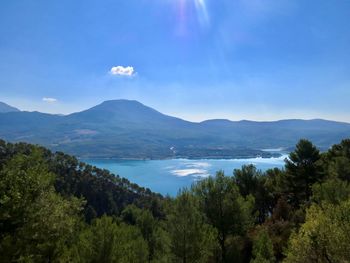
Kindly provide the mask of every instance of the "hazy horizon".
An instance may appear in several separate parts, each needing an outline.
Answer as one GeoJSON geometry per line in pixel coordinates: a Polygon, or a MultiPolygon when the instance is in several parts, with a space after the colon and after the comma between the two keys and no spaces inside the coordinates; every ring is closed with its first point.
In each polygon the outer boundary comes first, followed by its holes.
{"type": "MultiPolygon", "coordinates": [[[[304,120],[311,120],[320,119],[332,121],[343,122],[350,123],[350,121],[339,120],[323,118],[316,117],[304,118],[295,117],[290,118],[270,119],[254,119],[244,118],[238,119],[240,118],[234,119],[230,118],[230,116],[225,117],[223,114],[223,116],[219,116],[213,115],[213,117],[211,118],[205,118],[201,119],[191,118],[191,115],[188,114],[184,116],[180,116],[175,113],[166,113],[156,108],[149,105],[144,104],[142,101],[137,101],[144,105],[148,107],[150,107],[158,111],[163,114],[182,119],[186,121],[195,122],[200,122],[210,120],[216,120],[221,119],[219,120],[240,121],[250,121],[263,122],[287,120],[297,119],[304,120]],[[186,116],[190,116],[187,119],[186,116]]],[[[66,113],[54,112],[46,112],[35,109],[29,110],[31,109],[24,109],[15,105],[9,104],[3,101],[0,101],[5,103],[16,108],[17,108],[22,111],[34,112],[38,112],[50,114],[63,115],[69,115],[75,113],[76,113],[87,110],[104,102],[105,101],[102,101],[95,105],[92,105],[86,108],[79,110],[66,113]]],[[[111,99],[114,100],[130,100],[128,99],[111,99]]]]}

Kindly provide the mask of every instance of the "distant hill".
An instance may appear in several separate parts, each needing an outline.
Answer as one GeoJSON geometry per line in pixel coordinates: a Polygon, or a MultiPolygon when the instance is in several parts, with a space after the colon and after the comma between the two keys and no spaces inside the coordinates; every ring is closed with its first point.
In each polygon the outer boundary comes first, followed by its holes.
{"type": "Polygon", "coordinates": [[[0,113],[15,112],[21,111],[20,110],[7,104],[3,102],[0,102],[0,113]]]}
{"type": "Polygon", "coordinates": [[[268,156],[272,154],[261,150],[267,148],[278,148],[291,149],[301,137],[312,140],[317,146],[324,150],[343,139],[350,137],[350,124],[317,119],[313,120],[284,120],[272,122],[239,121],[219,120],[210,120],[199,123],[191,122],[163,114],[136,101],[122,100],[110,100],[84,111],[64,116],[47,114],[36,112],[10,112],[0,114],[0,138],[15,142],[22,141],[44,145],[53,150],[64,151],[81,157],[120,158],[169,158],[178,157],[201,158],[234,158],[258,156],[268,156]]]}

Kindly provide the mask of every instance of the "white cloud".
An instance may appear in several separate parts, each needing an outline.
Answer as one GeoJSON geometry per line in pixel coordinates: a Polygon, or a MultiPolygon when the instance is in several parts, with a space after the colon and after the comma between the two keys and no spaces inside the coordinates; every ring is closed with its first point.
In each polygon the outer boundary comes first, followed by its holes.
{"type": "Polygon", "coordinates": [[[57,99],[53,98],[46,97],[42,98],[42,101],[50,103],[54,103],[57,102],[57,99]]]}
{"type": "Polygon", "coordinates": [[[110,69],[110,74],[115,75],[124,76],[128,76],[130,77],[135,75],[135,72],[133,67],[131,66],[124,67],[122,66],[115,66],[110,69]]]}

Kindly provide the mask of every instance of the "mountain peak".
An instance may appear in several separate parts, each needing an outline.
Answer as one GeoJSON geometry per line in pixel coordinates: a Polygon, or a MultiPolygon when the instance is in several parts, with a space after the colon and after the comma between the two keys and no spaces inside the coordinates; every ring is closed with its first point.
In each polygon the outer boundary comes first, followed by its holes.
{"type": "Polygon", "coordinates": [[[0,113],[15,112],[21,111],[20,110],[7,104],[3,102],[0,102],[0,113]]]}
{"type": "Polygon", "coordinates": [[[76,113],[69,115],[72,117],[77,117],[77,116],[92,120],[92,119],[101,121],[102,122],[112,122],[116,123],[131,122],[141,123],[148,122],[153,122],[157,120],[173,118],[165,115],[161,113],[150,107],[146,106],[138,101],[134,100],[118,99],[120,100],[108,100],[101,103],[91,108],[81,112],[76,113]]]}
{"type": "Polygon", "coordinates": [[[135,100],[121,99],[117,99],[113,100],[108,100],[104,101],[98,105],[96,106],[107,105],[121,105],[119,104],[128,105],[126,104],[133,105],[141,105],[146,106],[141,103],[135,100]]]}
{"type": "Polygon", "coordinates": [[[108,100],[101,103],[87,110],[90,111],[101,111],[116,112],[120,113],[121,111],[126,113],[132,111],[130,112],[136,111],[140,113],[140,112],[147,111],[151,111],[154,113],[159,113],[159,112],[135,100],[119,99],[117,100],[108,100]]]}
{"type": "Polygon", "coordinates": [[[106,100],[101,103],[101,104],[110,103],[134,103],[143,104],[137,101],[138,100],[122,99],[112,99],[110,100],[106,100]]]}

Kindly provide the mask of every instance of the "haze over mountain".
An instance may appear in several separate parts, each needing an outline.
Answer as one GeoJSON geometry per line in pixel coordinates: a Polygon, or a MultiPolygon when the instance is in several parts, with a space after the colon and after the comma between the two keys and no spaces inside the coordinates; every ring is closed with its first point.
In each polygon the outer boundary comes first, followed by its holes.
{"type": "Polygon", "coordinates": [[[20,110],[7,104],[3,102],[0,102],[0,113],[12,112],[16,112],[20,111],[20,110]]]}
{"type": "Polygon", "coordinates": [[[245,157],[260,155],[269,156],[269,153],[261,150],[267,148],[280,148],[291,149],[300,138],[306,138],[311,140],[322,149],[326,149],[331,145],[338,142],[342,139],[350,136],[350,124],[319,119],[309,120],[285,120],[268,122],[215,120],[209,120],[198,123],[187,121],[163,114],[136,101],[124,100],[111,100],[102,103],[87,110],[64,116],[35,112],[21,112],[17,111],[0,113],[0,138],[14,142],[22,141],[41,144],[55,150],[63,151],[82,157],[148,158],[165,158],[178,157],[201,158],[222,158],[245,157]]]}

